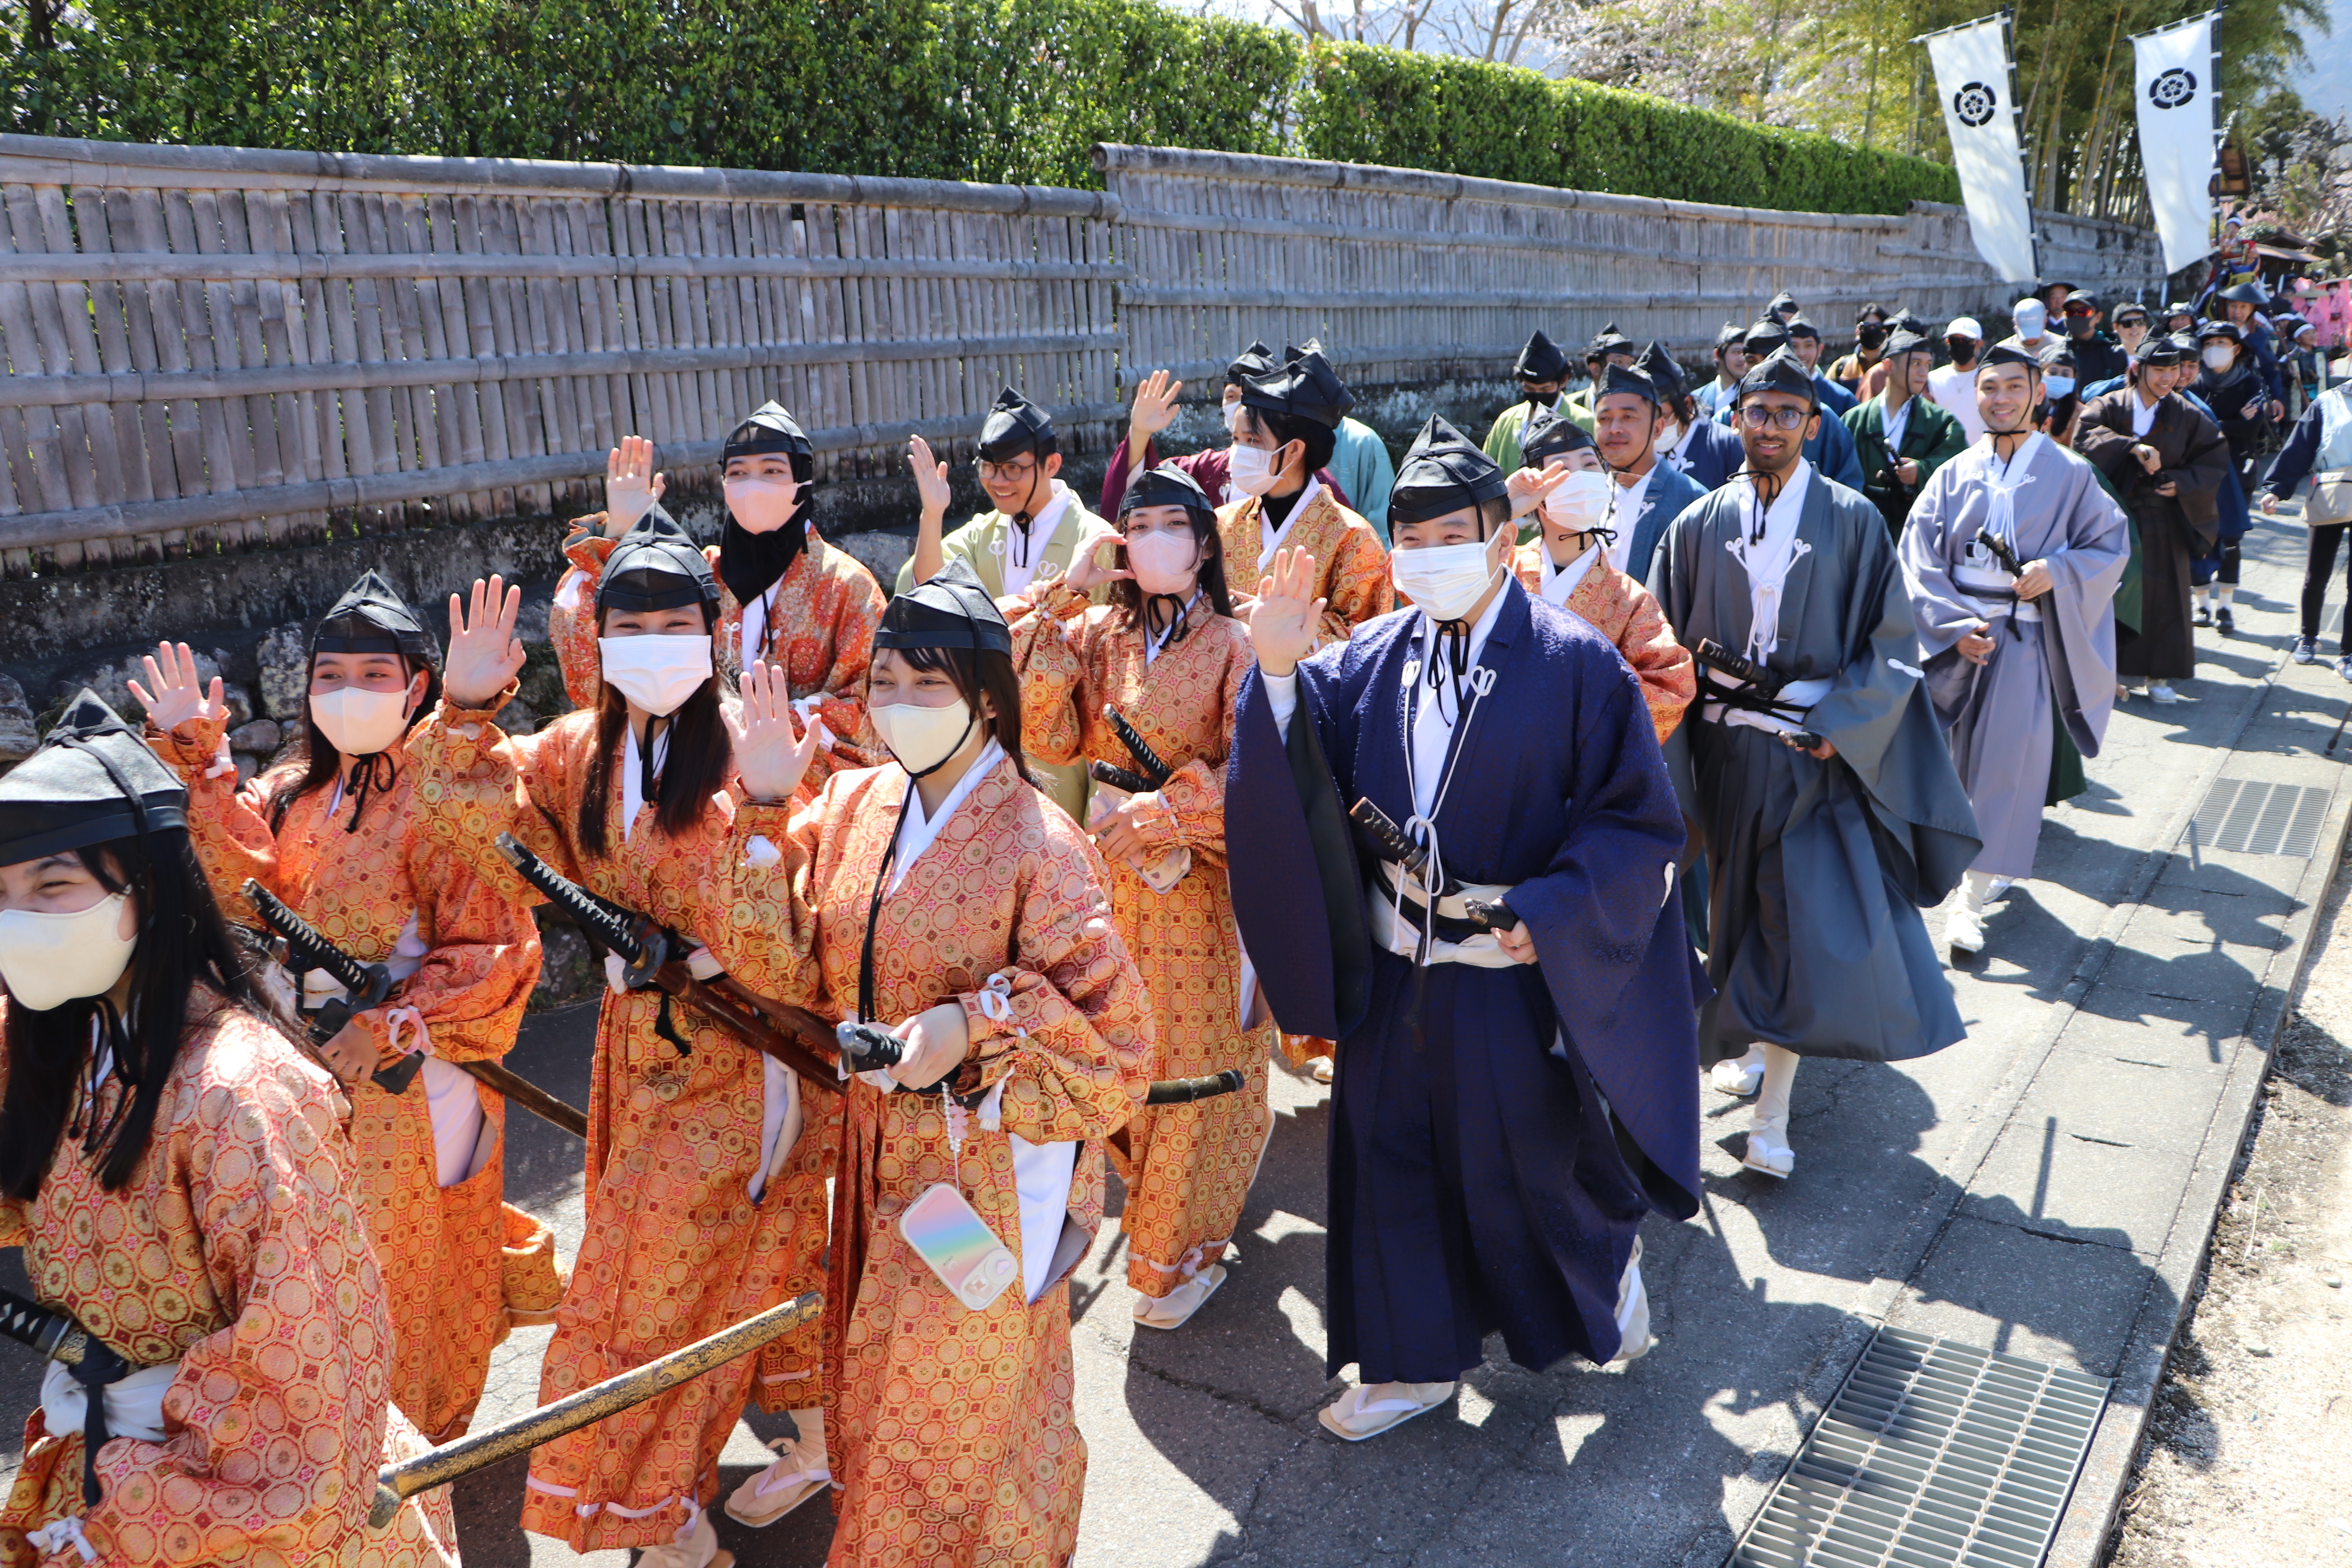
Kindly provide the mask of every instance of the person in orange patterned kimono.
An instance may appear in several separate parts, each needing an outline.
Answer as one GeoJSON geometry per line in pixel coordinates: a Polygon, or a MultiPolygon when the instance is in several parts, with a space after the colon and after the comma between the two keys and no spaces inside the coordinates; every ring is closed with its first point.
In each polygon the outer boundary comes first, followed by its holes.
{"type": "Polygon", "coordinates": [[[1573,422],[1538,409],[1525,426],[1523,447],[1531,469],[1569,475],[1539,498],[1531,493],[1527,469],[1511,479],[1515,514],[1532,510],[1539,515],[1540,537],[1519,546],[1515,558],[1515,574],[1528,591],[1582,617],[1612,641],[1637,677],[1660,744],[1675,731],[1696,689],[1694,657],[1678,644],[1649,592],[1607,560],[1611,531],[1602,526],[1608,511],[1610,479],[1594,452],[1592,438],[1573,422]],[[1591,457],[1590,465],[1579,468],[1580,457],[1591,457]]]}
{"type": "MultiPolygon", "coordinates": [[[[1154,1060],[1152,1007],[1103,889],[1110,872],[1084,832],[1027,781],[1022,748],[1022,698],[1005,624],[971,568],[958,562],[894,599],[877,636],[868,713],[898,765],[833,775],[807,805],[747,805],[740,816],[761,833],[736,876],[747,906],[789,889],[796,974],[780,995],[826,1016],[892,1026],[904,1058],[847,1082],[824,1324],[839,1519],[829,1560],[834,1568],[1066,1564],[1075,1550],[1087,1453],[1076,1426],[1067,1278],[1103,1218],[1103,1144],[1137,1110],[1154,1060]],[[961,1217],[973,1254],[940,1253],[941,1221],[961,1217]]],[[[747,681],[742,784],[754,800],[786,802],[797,790],[796,748],[782,705],[747,681]]]]}
{"type": "MultiPolygon", "coordinates": [[[[656,507],[616,544],[595,585],[602,686],[597,708],[564,715],[532,736],[506,737],[490,720],[524,660],[513,629],[520,595],[494,577],[452,605],[445,698],[411,741],[432,837],[446,852],[521,891],[494,848],[498,835],[510,831],[562,876],[704,946],[689,959],[698,974],[731,973],[755,992],[776,994],[769,930],[785,918],[725,889],[728,866],[741,855],[731,735],[712,639],[719,591],[705,554],[656,507]]],[[[799,1080],[751,1046],[656,992],[613,989],[604,999],[592,1079],[584,1237],[542,1365],[541,1402],[551,1402],[668,1352],[814,1287],[822,1274],[829,1117],[803,1114],[799,1080]]],[[[639,1568],[705,1568],[722,1557],[706,1508],[717,1496],[719,1456],[751,1393],[755,1367],[749,1357],[533,1451],[521,1517],[524,1529],[586,1551],[640,1546],[639,1568]]],[[[759,1363],[782,1378],[803,1442],[773,1468],[796,1477],[779,1495],[795,1501],[824,1488],[815,1408],[816,1332],[801,1331],[759,1363]]]]}
{"type": "Polygon", "coordinates": [[[1311,343],[1280,368],[1261,375],[1244,375],[1230,457],[1230,484],[1243,497],[1217,511],[1223,556],[1247,582],[1264,574],[1279,547],[1308,551],[1321,566],[1316,596],[1328,602],[1319,625],[1322,643],[1345,641],[1355,626],[1391,610],[1395,604],[1380,535],[1363,519],[1337,501],[1313,476],[1330,463],[1339,424],[1355,401],[1319,350],[1311,343]]]}
{"type": "Polygon", "coordinates": [[[111,710],[85,689],[33,755],[0,784],[0,1249],[21,1248],[36,1300],[22,1306],[76,1321],[99,1347],[75,1368],[47,1362],[38,1409],[26,1420],[25,1458],[0,1508],[0,1565],[409,1568],[458,1563],[447,1492],[411,1499],[383,1531],[365,1524],[378,1467],[421,1453],[423,1441],[387,1400],[394,1335],[367,1226],[349,1185],[337,1086],[267,1014],[189,844],[187,792],[111,710]]]}
{"type": "MultiPolygon", "coordinates": [[[[884,756],[863,725],[862,687],[885,595],[865,564],[827,542],[815,528],[809,501],[814,448],[792,415],[772,399],[737,426],[721,447],[721,470],[727,516],[719,545],[706,549],[721,587],[718,623],[719,661],[732,676],[757,660],[784,668],[799,714],[817,717],[827,731],[810,781],[813,786],[836,767],[871,766],[884,756]]],[[[667,488],[666,475],[653,471],[654,443],[633,435],[608,454],[607,510],[577,520],[564,551],[573,568],[560,580],[550,615],[550,635],[569,695],[577,707],[594,709],[600,694],[597,620],[581,609],[594,603],[598,577],[616,542],[657,503],[667,488]]]]}
{"type": "MultiPolygon", "coordinates": [[[[527,909],[425,841],[405,737],[438,695],[429,644],[418,618],[379,575],[369,571],[333,605],[312,637],[301,758],[240,787],[227,757],[221,682],[203,689],[186,646],[161,645],[132,691],[148,709],[147,742],[190,789],[190,836],[218,900],[251,926],[258,923],[239,889],[254,878],[355,960],[385,964],[396,985],[381,1005],[357,1012],[322,1051],[351,1088],[353,1174],[392,1297],[394,1402],[436,1444],[463,1434],[486,1384],[490,1353],[515,1321],[547,1322],[561,1294],[552,1235],[544,1225],[502,1201],[504,1099],[456,1064],[500,1058],[511,1048],[540,967],[540,938],[527,909]],[[371,1076],[382,1068],[406,1072],[392,1093],[371,1076]]],[[[323,970],[298,973],[300,1011],[312,1015],[344,992],[323,970]]]]}
{"type": "Polygon", "coordinates": [[[1154,787],[1131,794],[1098,779],[1089,824],[1109,865],[1112,910],[1152,996],[1159,1047],[1153,1078],[1195,1077],[1236,1068],[1246,1077],[1243,1091],[1188,1104],[1142,1109],[1108,1146],[1128,1193],[1120,1227],[1128,1235],[1136,1321],[1156,1330],[1181,1327],[1226,1278],[1222,1264],[1272,1126],[1266,1101],[1268,1032],[1245,1026],[1244,1014],[1255,997],[1240,958],[1224,867],[1222,799],[1238,687],[1254,659],[1246,629],[1232,616],[1214,510],[1196,480],[1172,464],[1139,473],[1121,498],[1118,534],[1104,531],[1085,542],[1067,574],[1000,604],[1011,620],[1013,667],[1021,673],[1024,749],[1055,763],[1087,761],[1135,773],[1145,767],[1106,716],[1113,707],[1171,773],[1154,787]],[[1091,607],[1087,594],[1099,580],[1109,583],[1109,604],[1091,607]]]}

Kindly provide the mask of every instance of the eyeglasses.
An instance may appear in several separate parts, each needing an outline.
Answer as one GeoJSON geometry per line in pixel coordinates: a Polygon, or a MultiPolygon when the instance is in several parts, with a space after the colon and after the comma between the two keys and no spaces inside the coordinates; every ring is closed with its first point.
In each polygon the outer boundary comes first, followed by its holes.
{"type": "Polygon", "coordinates": [[[1024,458],[1015,463],[997,463],[983,459],[977,460],[976,466],[978,472],[983,482],[1013,483],[1028,479],[1037,471],[1034,459],[1024,458]]]}
{"type": "Polygon", "coordinates": [[[1769,424],[1783,431],[1794,430],[1812,415],[1810,409],[1746,404],[1738,409],[1738,420],[1751,429],[1761,430],[1769,424]]]}
{"type": "Polygon", "coordinates": [[[2069,301],[2063,309],[2064,315],[2086,317],[2095,313],[2092,306],[2077,301],[2069,301]]]}

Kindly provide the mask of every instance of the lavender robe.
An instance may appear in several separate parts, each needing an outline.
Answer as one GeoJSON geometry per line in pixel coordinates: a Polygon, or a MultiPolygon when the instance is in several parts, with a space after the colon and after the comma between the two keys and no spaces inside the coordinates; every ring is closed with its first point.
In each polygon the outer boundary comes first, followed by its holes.
{"type": "Polygon", "coordinates": [[[1540,1369],[1573,1353],[1603,1363],[1618,1352],[1615,1299],[1640,1217],[1653,1205],[1686,1218],[1698,1204],[1695,965],[1672,880],[1683,825],[1636,681],[1614,648],[1579,617],[1531,596],[1513,579],[1479,659],[1496,684],[1453,741],[1458,777],[1436,815],[1449,872],[1463,881],[1513,885],[1507,900],[1534,934],[1538,965],[1414,964],[1370,942],[1365,919],[1370,847],[1353,838],[1344,812],[1366,795],[1400,823],[1412,816],[1402,717],[1421,616],[1408,610],[1375,619],[1299,666],[1299,705],[1284,740],[1256,671],[1244,684],[1224,807],[1236,921],[1282,1027],[1337,1039],[1326,1285],[1329,1370],[1358,1363],[1363,1382],[1451,1380],[1482,1362],[1481,1337],[1499,1330],[1515,1362],[1540,1369]]]}
{"type": "Polygon", "coordinates": [[[1930,477],[1915,507],[1899,549],[1927,673],[1926,684],[1984,841],[1971,869],[2020,879],[2031,876],[2047,788],[2056,718],[2084,758],[2098,754],[2116,689],[2114,595],[2129,554],[2126,519],[2084,460],[2037,434],[2009,474],[2008,516],[2000,515],[1990,442],[1978,444],[1930,477]],[[2005,573],[1978,539],[1989,521],[2021,562],[2046,561],[2053,576],[2053,589],[2018,615],[2005,573]],[[1981,667],[1963,658],[1955,644],[1979,621],[1991,625],[1994,648],[1981,667]]]}

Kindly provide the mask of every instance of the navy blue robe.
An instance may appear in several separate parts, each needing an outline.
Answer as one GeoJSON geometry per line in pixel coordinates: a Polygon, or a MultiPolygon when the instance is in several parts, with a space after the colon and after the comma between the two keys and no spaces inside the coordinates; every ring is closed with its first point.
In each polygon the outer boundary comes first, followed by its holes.
{"type": "Polygon", "coordinates": [[[1705,981],[1687,943],[1673,871],[1683,845],[1683,820],[1636,681],[1614,648],[1588,625],[1510,582],[1479,662],[1496,675],[1490,695],[1454,733],[1457,774],[1436,816],[1448,872],[1464,881],[1514,885],[1507,900],[1534,935],[1538,965],[1413,964],[1369,941],[1364,908],[1372,853],[1350,837],[1344,811],[1367,795],[1401,824],[1412,815],[1403,731],[1405,667],[1418,658],[1419,613],[1381,616],[1299,666],[1299,705],[1286,744],[1257,671],[1244,679],[1225,804],[1230,874],[1241,931],[1280,1026],[1339,1042],[1331,1124],[1327,1300],[1329,1371],[1358,1363],[1363,1383],[1450,1381],[1482,1361],[1481,1338],[1499,1330],[1515,1362],[1540,1369],[1575,1353],[1600,1363],[1617,1354],[1616,1297],[1640,1218],[1652,1206],[1685,1218],[1698,1207],[1696,1007],[1705,981]]]}

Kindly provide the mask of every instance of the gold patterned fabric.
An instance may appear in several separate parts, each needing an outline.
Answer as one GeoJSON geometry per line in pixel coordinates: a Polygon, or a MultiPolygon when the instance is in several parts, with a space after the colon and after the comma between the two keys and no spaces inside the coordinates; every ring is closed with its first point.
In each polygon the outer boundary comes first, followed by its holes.
{"type": "MultiPolygon", "coordinates": [[[[1319,486],[1302,511],[1292,517],[1280,548],[1308,550],[1318,563],[1317,596],[1328,600],[1320,622],[1318,643],[1344,642],[1353,627],[1396,606],[1384,549],[1379,536],[1362,518],[1338,503],[1328,489],[1319,486]]],[[[1254,595],[1266,569],[1258,563],[1264,544],[1263,501],[1247,496],[1217,510],[1229,584],[1241,596],[1254,595]]]]}
{"type": "MultiPolygon", "coordinates": [[[[1691,653],[1679,644],[1655,600],[1643,586],[1603,559],[1598,559],[1569,595],[1564,606],[1588,622],[1613,643],[1637,676],[1661,745],[1674,731],[1696,691],[1696,667],[1691,653]]],[[[1530,594],[1541,595],[1544,543],[1539,540],[1519,547],[1515,559],[1515,574],[1530,594]]]]}
{"type": "MultiPolygon", "coordinates": [[[[812,526],[805,545],[772,588],[765,613],[763,660],[784,669],[791,698],[797,702],[812,700],[835,740],[810,769],[810,791],[835,768],[870,766],[887,760],[887,752],[865,721],[865,685],[874,637],[886,604],[879,584],[861,562],[827,543],[812,526]]],[[[570,696],[575,706],[593,710],[602,694],[597,620],[593,611],[602,571],[616,542],[604,537],[604,513],[577,519],[564,552],[572,565],[559,582],[548,631],[570,696]]],[[[743,607],[721,580],[715,663],[737,679],[743,607]]],[[[709,546],[705,552],[716,572],[719,552],[709,546]]]]}
{"type": "MultiPolygon", "coordinates": [[[[762,1133],[763,1058],[681,1004],[666,1007],[656,992],[606,993],[600,1016],[590,1096],[584,1236],[542,1364],[541,1400],[548,1403],[681,1347],[820,1284],[825,1240],[824,1180],[839,1122],[829,1097],[806,1091],[802,1137],[754,1201],[762,1133]],[[686,1052],[657,1030],[666,1013],[686,1052]]],[[[729,868],[743,855],[734,795],[719,792],[695,829],[674,838],[656,826],[656,805],[646,804],[623,841],[621,768],[609,770],[607,849],[591,855],[576,836],[596,733],[593,712],[568,713],[530,737],[506,737],[485,713],[444,706],[410,738],[429,836],[439,849],[499,881],[512,897],[534,897],[495,854],[496,835],[509,830],[571,880],[707,946],[720,966],[757,992],[777,994],[776,960],[793,965],[768,933],[788,924],[782,887],[736,885],[729,868]]],[[[583,1552],[665,1542],[718,1491],[717,1459],[748,1398],[755,1369],[747,1358],[533,1451],[521,1524],[583,1552]]],[[[760,1364],[792,1377],[791,1407],[813,1405],[818,1347],[814,1326],[790,1336],[760,1364]]]]}
{"type": "MultiPolygon", "coordinates": [[[[21,1247],[35,1297],[69,1315],[138,1368],[181,1363],[163,1401],[164,1441],[110,1440],[97,1460],[102,1497],[80,1522],[103,1568],[232,1564],[241,1568],[397,1568],[458,1562],[447,1492],[412,1499],[381,1532],[364,1524],[379,1466],[422,1450],[415,1430],[389,1405],[387,1375],[393,1349],[383,1284],[345,1167],[341,1100],[329,1077],[260,1018],[198,991],[145,1152],[124,1189],[108,1193],[76,1141],[62,1132],[49,1173],[30,1203],[0,1196],[0,1247],[21,1247]]],[[[25,1462],[0,1512],[0,1568],[85,1563],[71,1543],[43,1553],[26,1537],[83,1512],[81,1433],[50,1434],[37,1407],[26,1422],[25,1462]]],[[[101,1091],[101,1117],[122,1089],[112,1079],[101,1091]]]]}
{"type": "MultiPolygon", "coordinates": [[[[435,1057],[450,1063],[497,1059],[510,1050],[541,967],[541,939],[527,909],[427,843],[419,818],[414,763],[401,743],[383,752],[393,783],[369,793],[352,831],[353,802],[336,800],[332,784],[293,800],[279,816],[270,802],[299,776],[285,769],[241,787],[226,765],[221,721],[189,720],[170,734],[148,727],[147,742],[190,788],[190,837],[217,900],[230,917],[257,923],[240,889],[247,877],[260,881],[334,944],[365,964],[388,960],[411,922],[425,956],[380,1006],[355,1016],[383,1053],[398,1027],[404,1045],[417,1042],[419,1019],[435,1057]]],[[[394,1402],[436,1443],[463,1434],[483,1390],[491,1352],[508,1331],[507,1310],[546,1311],[561,1293],[551,1231],[502,1202],[503,1095],[477,1084],[491,1146],[477,1154],[481,1168],[453,1187],[438,1187],[434,1132],[421,1076],[395,1096],[365,1080],[351,1089],[352,1189],[362,1206],[386,1286],[394,1331],[394,1402]],[[519,1222],[525,1235],[509,1300],[507,1240],[519,1222]]]]}
{"type": "MultiPolygon", "coordinates": [[[[1089,840],[1004,761],[974,787],[885,900],[874,946],[876,1015],[893,1024],[950,1001],[963,1006],[971,1041],[965,1065],[949,1081],[967,1109],[959,1157],[938,1094],[883,1093],[860,1078],[847,1085],[824,1321],[828,1436],[839,1520],[829,1562],[837,1568],[1067,1563],[1075,1548],[1087,1454],[1074,1422],[1067,1274],[1103,1216],[1102,1144],[1138,1105],[1152,1066],[1151,1007],[1102,889],[1108,872],[1089,840]],[[950,1181],[1010,1251],[1023,1249],[1013,1137],[1034,1144],[1078,1143],[1055,1277],[1030,1304],[1017,1282],[979,1311],[961,1305],[905,1240],[898,1224],[910,1204],[936,1184],[950,1181]]],[[[801,809],[745,805],[739,821],[783,852],[769,869],[739,863],[735,898],[765,905],[764,882],[791,889],[791,922],[776,932],[800,963],[778,995],[835,1018],[855,1014],[869,897],[905,799],[907,774],[895,766],[835,775],[801,809]]]]}
{"type": "Polygon", "coordinates": [[[1243,1091],[1184,1105],[1140,1109],[1108,1147],[1128,1193],[1120,1224],[1129,1238],[1129,1282],[1145,1296],[1162,1297],[1218,1260],[1232,1237],[1272,1124],[1266,1097],[1269,1032],[1240,1026],[1240,949],[1224,868],[1223,791],[1241,681],[1255,661],[1246,628],[1202,602],[1193,607],[1184,637],[1147,661],[1146,635],[1121,608],[1097,606],[1056,580],[1002,603],[1013,628],[1014,665],[1023,677],[1024,751],[1056,763],[1100,760],[1134,772],[1138,765],[1102,711],[1113,704],[1173,773],[1145,803],[1137,825],[1154,854],[1189,849],[1192,868],[1168,892],[1155,891],[1126,859],[1108,862],[1112,911],[1152,999],[1158,1044],[1152,1078],[1198,1077],[1233,1068],[1246,1075],[1243,1091]]]}

